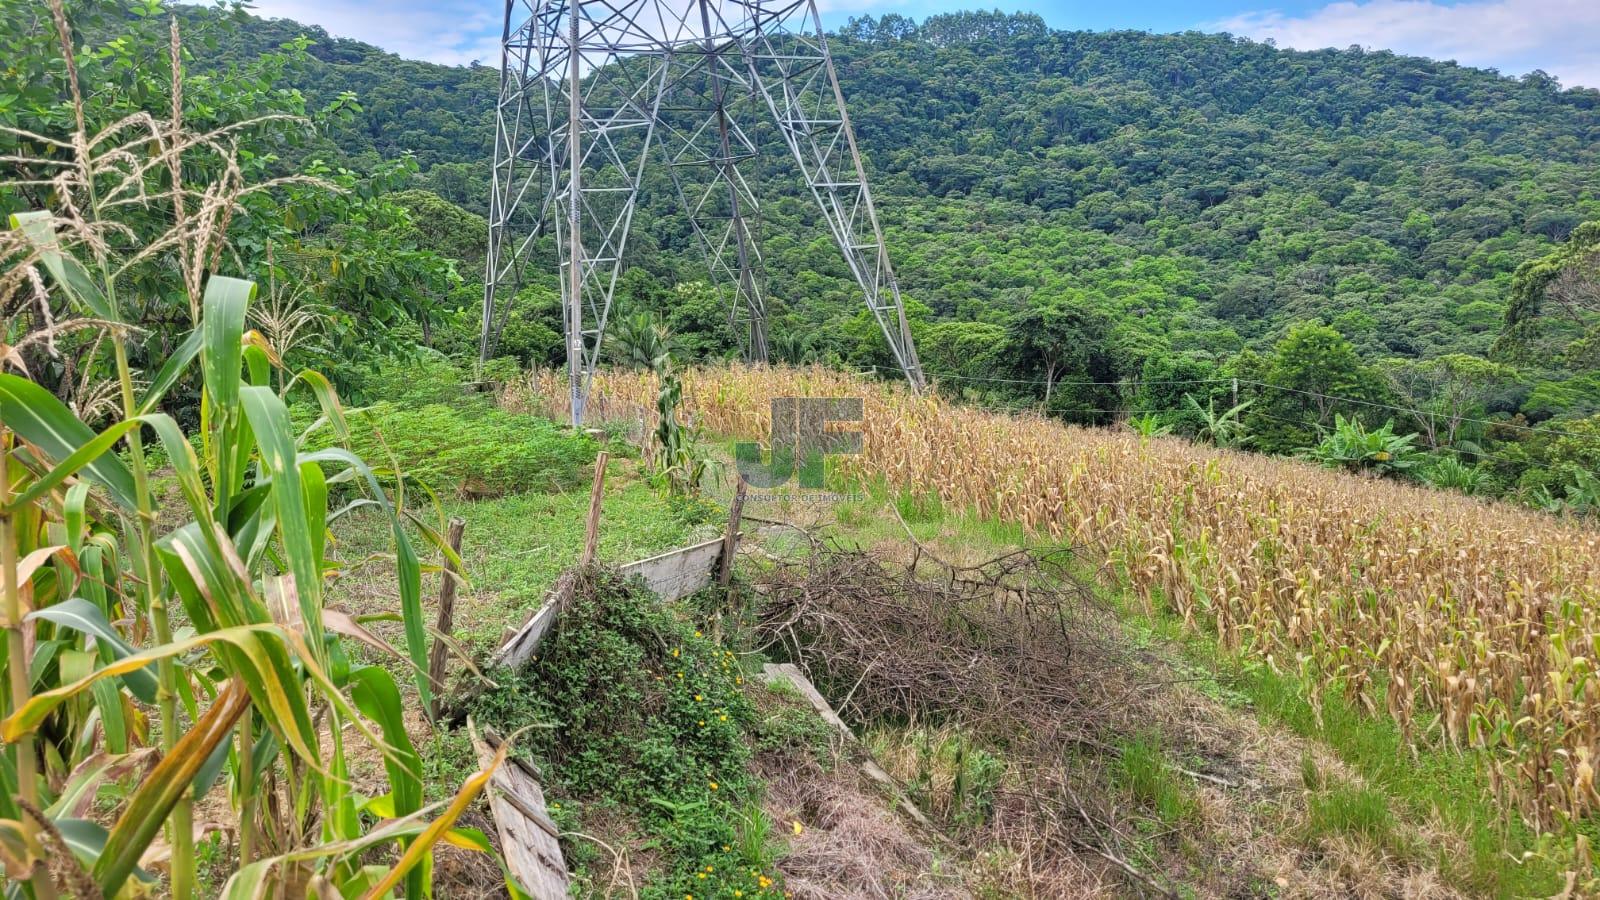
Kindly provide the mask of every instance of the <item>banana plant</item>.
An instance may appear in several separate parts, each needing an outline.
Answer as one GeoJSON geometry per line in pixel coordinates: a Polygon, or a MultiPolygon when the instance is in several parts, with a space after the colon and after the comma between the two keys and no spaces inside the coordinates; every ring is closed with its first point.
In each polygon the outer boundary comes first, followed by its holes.
{"type": "Polygon", "coordinates": [[[428,706],[427,632],[420,600],[421,563],[407,525],[449,555],[446,543],[386,491],[370,466],[342,446],[304,453],[306,433],[292,426],[286,397],[298,391],[316,403],[322,416],[311,426],[345,434],[343,409],[327,378],[310,371],[273,379],[280,362],[245,325],[254,284],[216,275],[205,284],[199,325],[139,396],[132,390],[113,285],[59,246],[48,213],[14,215],[11,226],[31,241],[54,294],[112,329],[124,398],[122,419],[96,433],[50,393],[24,376],[0,372],[0,614],[9,687],[0,705],[0,855],[12,896],[123,896],[153,877],[139,867],[164,833],[171,894],[184,899],[194,892],[193,803],[224,783],[238,823],[240,860],[227,897],[283,896],[290,889],[318,896],[421,897],[430,893],[431,848],[439,839],[486,849],[481,835],[453,828],[455,819],[480,791],[498,760],[466,782],[454,803],[424,810],[420,757],[406,730],[404,696],[391,668],[410,677],[419,707],[428,706]],[[324,585],[338,564],[327,556],[332,488],[357,492],[390,523],[405,651],[394,651],[350,616],[326,609],[324,585]],[[382,798],[359,797],[350,787],[345,741],[363,740],[382,754],[391,792],[382,798]],[[187,376],[202,384],[199,432],[189,433],[160,408],[165,392],[187,376]],[[147,435],[163,450],[178,499],[164,504],[152,487],[142,442],[147,435]],[[375,872],[360,856],[382,842],[396,845],[401,865],[375,872]],[[127,792],[114,818],[93,818],[96,798],[113,789],[127,792]],[[345,641],[356,641],[389,665],[357,665],[345,641]]]}

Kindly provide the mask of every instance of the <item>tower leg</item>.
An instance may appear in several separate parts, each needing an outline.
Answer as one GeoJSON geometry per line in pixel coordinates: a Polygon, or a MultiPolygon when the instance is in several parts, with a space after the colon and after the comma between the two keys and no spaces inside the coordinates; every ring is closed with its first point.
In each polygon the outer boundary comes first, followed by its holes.
{"type": "Polygon", "coordinates": [[[900,368],[915,389],[925,385],[898,285],[885,245],[861,158],[815,1],[806,0],[781,6],[754,34],[746,55],[751,76],[785,140],[851,271],[900,368]]]}
{"type": "Polygon", "coordinates": [[[653,0],[613,3],[605,0],[527,1],[508,2],[502,70],[502,110],[498,118],[489,264],[485,292],[485,329],[481,354],[490,355],[536,240],[548,229],[554,233],[561,288],[572,423],[580,426],[626,250],[641,177],[651,151],[669,59],[667,48],[640,33],[640,24],[655,7],[653,0]],[[526,120],[538,124],[538,138],[524,137],[526,120]],[[514,27],[512,23],[524,9],[528,19],[514,27]],[[540,200],[533,206],[537,176],[540,200]]]}

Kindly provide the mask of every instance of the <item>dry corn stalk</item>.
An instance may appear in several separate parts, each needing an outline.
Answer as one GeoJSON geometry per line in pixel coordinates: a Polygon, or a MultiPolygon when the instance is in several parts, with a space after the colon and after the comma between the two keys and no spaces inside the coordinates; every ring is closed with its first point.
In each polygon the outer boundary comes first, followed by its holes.
{"type": "MultiPolygon", "coordinates": [[[[1114,563],[1131,594],[1152,608],[1163,608],[1193,627],[1210,626],[1226,646],[1307,676],[1314,695],[1337,688],[1368,711],[1387,711],[1415,742],[1481,749],[1501,794],[1538,828],[1600,810],[1593,769],[1600,754],[1600,601],[1600,531],[1506,504],[1336,473],[1293,461],[1199,447],[1185,441],[1074,427],[1039,417],[990,413],[824,369],[718,367],[684,372],[685,409],[699,425],[717,434],[757,440],[769,434],[770,399],[785,396],[863,397],[863,453],[837,459],[856,474],[1024,527],[1031,533],[1095,552],[1114,563]]],[[[610,371],[594,379],[595,407],[648,417],[655,388],[649,375],[610,371]]],[[[566,417],[564,382],[545,371],[509,388],[505,402],[566,417]]]]}

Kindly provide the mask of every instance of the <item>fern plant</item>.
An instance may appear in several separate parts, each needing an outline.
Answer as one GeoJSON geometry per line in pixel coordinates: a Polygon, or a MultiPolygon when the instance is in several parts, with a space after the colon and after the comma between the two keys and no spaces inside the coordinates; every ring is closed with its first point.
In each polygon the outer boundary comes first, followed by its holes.
{"type": "Polygon", "coordinates": [[[1439,489],[1456,490],[1469,495],[1476,495],[1486,490],[1491,482],[1489,474],[1477,466],[1469,465],[1453,455],[1445,455],[1437,458],[1432,464],[1421,470],[1421,479],[1431,486],[1439,489]]]}
{"type": "Polygon", "coordinates": [[[1170,435],[1173,430],[1171,425],[1163,422],[1158,414],[1151,412],[1147,412],[1140,415],[1131,417],[1127,421],[1128,426],[1135,434],[1144,439],[1170,435]]]}
{"type": "Polygon", "coordinates": [[[652,313],[643,312],[622,318],[613,326],[605,338],[607,352],[614,363],[628,369],[660,372],[670,365],[673,349],[673,335],[652,313]]]}

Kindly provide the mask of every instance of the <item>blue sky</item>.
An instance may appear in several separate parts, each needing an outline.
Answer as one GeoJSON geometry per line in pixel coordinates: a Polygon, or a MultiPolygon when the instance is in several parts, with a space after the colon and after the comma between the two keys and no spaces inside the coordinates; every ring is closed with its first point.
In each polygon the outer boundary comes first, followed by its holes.
{"type": "MultiPolygon", "coordinates": [[[[1081,0],[1012,0],[1001,7],[1036,12],[1055,28],[1097,30],[1127,28],[1166,32],[1187,30],[1226,31],[1300,49],[1359,45],[1495,68],[1509,75],[1542,68],[1568,85],[1600,86],[1600,0],[1215,0],[1146,0],[1142,2],[1085,2],[1081,0]]],[[[367,41],[405,56],[446,63],[497,62],[502,2],[490,0],[254,0],[257,14],[319,24],[335,35],[367,41]]],[[[852,15],[894,12],[920,19],[939,12],[993,6],[996,2],[885,0],[818,0],[831,24],[839,24],[852,15]]]]}

